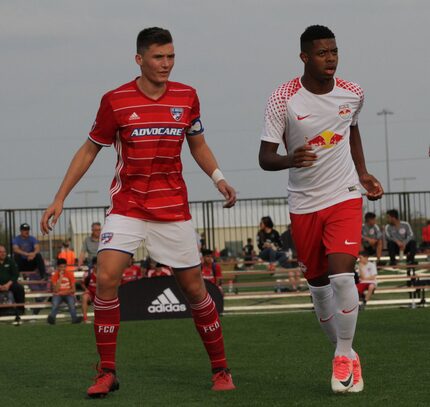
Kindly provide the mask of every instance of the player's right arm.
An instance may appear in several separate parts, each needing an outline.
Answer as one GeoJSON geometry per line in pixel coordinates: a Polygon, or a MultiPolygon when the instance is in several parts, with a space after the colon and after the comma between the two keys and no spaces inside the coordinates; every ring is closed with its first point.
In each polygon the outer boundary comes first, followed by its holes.
{"type": "Polygon", "coordinates": [[[313,148],[309,145],[304,145],[296,149],[292,154],[282,155],[278,154],[277,151],[280,144],[269,142],[262,140],[260,145],[259,156],[259,163],[261,168],[267,171],[278,171],[294,167],[299,168],[312,166],[318,156],[313,152],[313,148]]]}
{"type": "Polygon", "coordinates": [[[316,154],[313,151],[312,147],[306,144],[299,147],[292,152],[287,153],[287,155],[281,155],[277,152],[280,144],[285,142],[285,135],[287,132],[287,96],[279,88],[273,92],[268,101],[266,106],[264,118],[264,126],[261,139],[259,154],[259,163],[261,168],[268,171],[277,171],[295,167],[299,168],[304,167],[310,167],[317,158],[316,154]]]}
{"type": "Polygon", "coordinates": [[[55,225],[63,209],[63,205],[66,198],[70,192],[86,172],[103,146],[95,143],[88,139],[80,148],[76,153],[72,160],[61,184],[58,191],[55,196],[54,200],[44,213],[40,223],[40,228],[43,234],[47,234],[55,225]]]}

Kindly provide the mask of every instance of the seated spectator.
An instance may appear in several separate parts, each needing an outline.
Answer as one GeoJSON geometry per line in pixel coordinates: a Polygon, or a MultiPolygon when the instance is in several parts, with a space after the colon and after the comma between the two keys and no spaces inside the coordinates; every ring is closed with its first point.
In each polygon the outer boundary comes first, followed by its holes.
{"type": "Polygon", "coordinates": [[[89,304],[93,302],[95,297],[96,291],[97,267],[97,257],[92,258],[92,267],[90,268],[84,273],[83,278],[81,285],[84,292],[82,296],[81,303],[84,323],[91,323],[88,319],[88,308],[89,304]]]}
{"type": "MultiPolygon", "coordinates": [[[[17,266],[13,259],[7,255],[7,251],[4,245],[0,245],[0,292],[7,293],[11,293],[16,303],[25,303],[25,293],[24,289],[21,284],[18,283],[18,279],[19,273],[17,266]]],[[[19,315],[22,315],[24,312],[24,306],[20,306],[15,308],[15,313],[17,320],[20,320],[19,315]]]]}
{"type": "Polygon", "coordinates": [[[214,261],[213,252],[209,249],[203,249],[202,252],[203,257],[202,268],[202,274],[203,278],[210,281],[217,286],[222,286],[222,270],[219,264],[214,261]]]}
{"type": "Polygon", "coordinates": [[[269,261],[269,270],[274,271],[276,266],[276,262],[278,262],[280,266],[287,268],[289,266],[287,258],[285,253],[280,250],[282,245],[280,240],[280,236],[278,231],[274,229],[274,225],[272,220],[269,215],[261,218],[260,225],[260,229],[257,236],[257,241],[258,247],[260,251],[259,255],[261,259],[265,261],[269,261]]]}
{"type": "Polygon", "coordinates": [[[253,263],[254,259],[256,256],[256,252],[255,252],[252,238],[247,238],[247,244],[243,247],[242,252],[245,263],[245,269],[252,268],[253,263]]]}
{"type": "Polygon", "coordinates": [[[382,248],[383,244],[382,237],[382,233],[379,227],[376,223],[376,215],[370,211],[365,214],[364,222],[362,226],[362,249],[366,252],[368,256],[376,255],[377,259],[377,264],[380,265],[382,264],[380,259],[382,254],[382,248]]]}
{"type": "Polygon", "coordinates": [[[70,314],[72,319],[72,323],[80,323],[83,319],[77,316],[75,304],[75,277],[73,272],[67,271],[67,263],[65,259],[57,259],[57,270],[52,274],[51,280],[53,288],[52,305],[51,313],[48,315],[47,322],[53,326],[56,322],[56,317],[60,305],[63,301],[67,303],[70,314]]]}
{"type": "Polygon", "coordinates": [[[421,249],[424,253],[428,255],[428,261],[430,261],[430,220],[428,220],[426,225],[422,229],[422,238],[421,249]]]}
{"type": "Polygon", "coordinates": [[[74,271],[76,266],[76,255],[73,249],[70,248],[70,242],[65,240],[62,244],[62,248],[57,257],[58,259],[61,258],[65,259],[67,264],[67,270],[70,271],[74,271]]]}
{"type": "Polygon", "coordinates": [[[356,285],[359,295],[363,300],[363,307],[369,301],[377,286],[377,269],[374,263],[369,261],[367,251],[362,251],[359,256],[358,269],[359,281],[356,285]]]}
{"type": "Polygon", "coordinates": [[[407,255],[407,264],[415,264],[415,256],[417,248],[416,241],[413,239],[414,235],[411,227],[408,222],[400,221],[398,211],[394,209],[387,211],[387,219],[388,223],[385,227],[385,232],[387,241],[387,245],[390,258],[390,265],[396,265],[396,255],[402,257],[403,253],[407,255]]]}
{"type": "Polygon", "coordinates": [[[150,278],[153,277],[158,277],[169,276],[173,275],[173,272],[171,267],[162,264],[154,261],[153,259],[149,258],[148,259],[148,264],[146,273],[146,277],[150,278]]]}
{"type": "Polygon", "coordinates": [[[30,226],[26,223],[20,224],[20,234],[13,239],[13,249],[15,261],[17,263],[19,271],[33,271],[38,270],[40,278],[44,279],[46,275],[46,270],[44,261],[40,253],[40,246],[38,240],[34,237],[30,235],[30,226]]]}
{"type": "Polygon", "coordinates": [[[143,276],[141,267],[136,264],[134,264],[134,259],[132,255],[129,260],[129,264],[127,268],[123,271],[121,282],[121,285],[132,281],[135,281],[142,278],[143,276]]]}
{"type": "Polygon", "coordinates": [[[78,267],[82,267],[85,263],[86,264],[91,267],[90,261],[95,257],[97,257],[98,246],[99,244],[100,235],[102,228],[100,222],[94,222],[91,226],[91,235],[85,238],[83,242],[81,250],[78,261],[78,267]]]}

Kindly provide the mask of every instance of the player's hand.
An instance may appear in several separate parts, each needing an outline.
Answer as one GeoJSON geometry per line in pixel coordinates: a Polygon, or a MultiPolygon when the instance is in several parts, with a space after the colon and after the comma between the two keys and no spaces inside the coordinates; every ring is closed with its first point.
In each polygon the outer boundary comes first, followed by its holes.
{"type": "Polygon", "coordinates": [[[222,206],[225,208],[229,208],[234,206],[236,202],[236,193],[235,189],[228,184],[225,180],[221,180],[217,183],[217,187],[220,192],[224,197],[226,201],[224,205],[222,206]]]}
{"type": "Polygon", "coordinates": [[[287,155],[288,164],[288,168],[294,167],[299,168],[309,167],[313,165],[313,164],[317,159],[317,155],[313,151],[313,147],[307,144],[299,147],[291,154],[287,155]]]}
{"type": "Polygon", "coordinates": [[[361,184],[366,190],[366,195],[368,199],[372,201],[380,199],[384,193],[382,186],[378,180],[372,175],[367,173],[360,175],[359,179],[361,184]]]}
{"type": "Polygon", "coordinates": [[[43,234],[48,234],[53,228],[57,222],[58,219],[62,212],[63,208],[63,201],[54,201],[45,211],[40,222],[40,229],[43,234]]]}

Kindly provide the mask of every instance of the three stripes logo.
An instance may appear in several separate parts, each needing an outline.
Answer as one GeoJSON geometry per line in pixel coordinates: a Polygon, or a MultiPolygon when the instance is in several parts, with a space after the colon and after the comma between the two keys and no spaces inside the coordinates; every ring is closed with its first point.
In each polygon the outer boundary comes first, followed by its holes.
{"type": "Polygon", "coordinates": [[[151,305],[148,308],[148,312],[152,313],[175,312],[183,312],[187,310],[186,305],[179,302],[179,301],[170,288],[166,288],[160,295],[158,295],[156,299],[152,301],[151,305]]]}

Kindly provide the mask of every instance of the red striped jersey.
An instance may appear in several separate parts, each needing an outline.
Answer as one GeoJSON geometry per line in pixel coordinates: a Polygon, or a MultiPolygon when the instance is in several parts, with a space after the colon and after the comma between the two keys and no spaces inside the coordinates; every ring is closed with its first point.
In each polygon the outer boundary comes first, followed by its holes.
{"type": "Polygon", "coordinates": [[[121,284],[124,284],[131,281],[135,281],[142,278],[143,277],[141,268],[140,267],[136,265],[132,265],[124,270],[122,275],[121,284]]]}
{"type": "Polygon", "coordinates": [[[152,221],[182,221],[191,219],[188,203],[187,189],[182,175],[181,150],[185,136],[191,136],[204,133],[200,118],[199,100],[195,89],[183,84],[169,81],[164,94],[156,100],[151,99],[140,91],[135,80],[105,94],[102,98],[95,122],[89,134],[90,140],[102,146],[110,146],[114,144],[118,157],[113,181],[110,188],[111,204],[107,214],[112,213],[152,221]]]}

